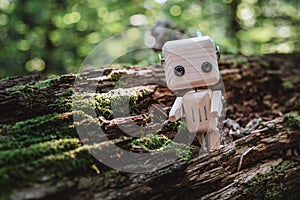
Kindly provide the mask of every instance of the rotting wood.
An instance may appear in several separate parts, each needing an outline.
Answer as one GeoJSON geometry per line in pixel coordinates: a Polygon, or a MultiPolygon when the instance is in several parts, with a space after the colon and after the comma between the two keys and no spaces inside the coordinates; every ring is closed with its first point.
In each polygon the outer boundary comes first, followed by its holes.
{"type": "MultiPolygon", "coordinates": [[[[235,142],[229,144],[221,149],[194,159],[190,162],[179,160],[169,166],[147,174],[132,174],[115,171],[99,163],[84,152],[71,149],[62,153],[65,157],[60,153],[56,154],[62,158],[57,163],[64,161],[69,164],[64,166],[70,173],[56,173],[65,169],[50,170],[47,174],[47,168],[41,168],[41,177],[31,177],[25,174],[18,174],[18,170],[23,170],[22,166],[26,166],[20,157],[20,165],[11,166],[19,183],[23,180],[33,180],[24,185],[19,185],[13,180],[4,185],[6,176],[2,177],[1,185],[4,189],[12,183],[14,187],[6,190],[1,195],[15,199],[136,199],[144,198],[151,199],[251,199],[249,192],[258,190],[257,195],[260,191],[256,183],[264,184],[272,181],[270,177],[275,176],[275,183],[283,184],[283,188],[269,187],[268,195],[283,195],[287,199],[295,199],[300,196],[298,191],[299,185],[299,130],[284,130],[280,116],[290,111],[299,111],[299,53],[290,55],[272,55],[248,57],[244,56],[223,57],[220,62],[222,76],[226,90],[228,116],[239,122],[241,126],[245,126],[250,120],[260,117],[265,121],[276,119],[259,127],[242,130],[242,135],[234,137],[235,142]],[[275,167],[286,166],[285,162],[290,164],[277,174],[275,167]]],[[[148,114],[150,105],[154,103],[159,105],[156,109],[168,112],[176,96],[171,91],[164,87],[164,72],[160,66],[148,66],[143,68],[135,67],[116,69],[101,69],[95,72],[86,72],[80,75],[67,75],[47,80],[31,78],[21,78],[1,80],[0,101],[0,126],[1,132],[0,141],[9,143],[17,151],[25,151],[28,146],[56,140],[66,140],[70,137],[77,138],[72,119],[71,107],[73,91],[72,87],[76,78],[87,78],[79,86],[83,90],[87,88],[93,88],[97,94],[105,94],[116,86],[121,77],[123,82],[135,80],[136,75],[142,77],[145,83],[151,83],[154,90],[138,100],[138,105],[144,112],[139,115],[109,120],[100,116],[96,118],[77,112],[83,118],[78,122],[84,126],[88,126],[97,122],[99,126],[106,127],[105,131],[106,136],[113,141],[118,141],[118,145],[128,148],[128,142],[132,139],[120,130],[118,125],[126,127],[134,132],[132,122],[142,125],[149,123],[149,119],[144,117],[143,113],[148,114]],[[49,116],[46,123],[41,123],[45,116],[49,116]],[[12,126],[16,129],[10,129],[8,125],[12,126]],[[162,86],[157,85],[158,79],[162,86]],[[22,127],[23,122],[26,126],[22,127]]],[[[162,129],[160,133],[172,136],[175,130],[162,129]]],[[[43,161],[47,156],[36,159],[45,167],[48,163],[43,161]]],[[[1,143],[0,147],[6,150],[10,147],[1,143]]],[[[9,170],[10,166],[6,166],[0,170],[9,170]]],[[[84,141],[79,141],[79,150],[84,141]]],[[[138,86],[141,82],[137,81],[134,85],[138,86]]]]}

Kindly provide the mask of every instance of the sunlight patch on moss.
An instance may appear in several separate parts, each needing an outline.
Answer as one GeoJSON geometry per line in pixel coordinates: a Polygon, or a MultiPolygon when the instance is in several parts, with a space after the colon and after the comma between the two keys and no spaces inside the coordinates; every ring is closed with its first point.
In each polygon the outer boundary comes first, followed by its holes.
{"type": "Polygon", "coordinates": [[[24,163],[32,161],[44,156],[47,155],[53,154],[53,155],[69,150],[76,148],[80,146],[79,139],[75,139],[73,138],[71,139],[62,139],[44,142],[32,145],[26,148],[14,149],[12,150],[0,151],[0,167],[13,165],[18,164],[24,162],[24,163]]]}
{"type": "Polygon", "coordinates": [[[176,155],[182,159],[185,160],[190,161],[191,159],[191,150],[195,149],[194,148],[193,146],[188,146],[184,144],[175,143],[164,135],[160,134],[156,134],[156,135],[149,134],[147,136],[133,140],[131,143],[132,148],[141,147],[144,151],[149,152],[167,150],[175,150],[176,155]]]}
{"type": "Polygon", "coordinates": [[[139,107],[138,109],[137,103],[138,99],[154,91],[143,87],[137,87],[139,88],[121,89],[112,90],[106,93],[89,93],[87,94],[74,96],[73,101],[73,109],[77,110],[81,110],[93,116],[93,113],[96,113],[97,116],[102,116],[106,119],[110,120],[117,117],[123,117],[132,116],[140,114],[139,107]]]}

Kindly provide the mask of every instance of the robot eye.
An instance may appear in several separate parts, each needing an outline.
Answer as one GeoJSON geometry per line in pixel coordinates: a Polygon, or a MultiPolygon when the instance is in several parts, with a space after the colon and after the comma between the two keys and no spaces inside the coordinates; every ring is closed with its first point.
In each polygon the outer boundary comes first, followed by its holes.
{"type": "Polygon", "coordinates": [[[175,67],[174,72],[176,76],[181,76],[185,74],[185,68],[183,66],[179,65],[175,67]]]}
{"type": "Polygon", "coordinates": [[[206,72],[204,73],[209,73],[212,69],[212,64],[209,62],[204,62],[201,67],[202,71],[206,72]]]}

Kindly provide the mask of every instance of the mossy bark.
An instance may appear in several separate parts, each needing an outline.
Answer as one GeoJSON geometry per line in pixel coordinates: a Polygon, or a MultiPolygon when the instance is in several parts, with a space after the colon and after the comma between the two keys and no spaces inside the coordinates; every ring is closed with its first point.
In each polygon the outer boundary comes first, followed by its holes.
{"type": "MultiPolygon", "coordinates": [[[[132,174],[117,171],[106,166],[89,154],[89,150],[102,152],[109,145],[117,145],[128,151],[132,150],[132,142],[135,138],[127,134],[118,127],[122,126],[135,133],[138,137],[146,133],[134,129],[132,121],[143,129],[148,124],[156,134],[163,134],[171,139],[176,133],[179,124],[169,122],[164,125],[151,121],[151,105],[156,104],[158,111],[169,111],[176,95],[162,85],[154,84],[129,89],[130,115],[114,119],[110,102],[122,101],[123,96],[112,92],[118,81],[125,73],[132,82],[137,76],[149,83],[153,80],[164,82],[164,72],[160,66],[137,67],[113,69],[109,68],[77,74],[72,74],[46,79],[36,76],[11,78],[0,81],[0,199],[138,199],[142,198],[157,199],[269,199],[296,199],[300,196],[299,187],[300,174],[299,151],[300,153],[299,119],[297,114],[290,114],[283,118],[283,114],[294,111],[299,114],[300,102],[299,54],[279,55],[269,55],[248,57],[244,56],[226,56],[220,60],[220,68],[226,91],[227,109],[227,116],[235,120],[243,126],[252,119],[259,118],[271,122],[263,124],[243,137],[218,150],[199,157],[196,151],[191,152],[192,160],[180,159],[165,168],[146,174],[132,174]],[[79,124],[84,129],[90,126],[97,126],[104,130],[110,142],[102,142],[100,135],[94,141],[86,142],[84,138],[79,138],[75,128],[79,124]],[[83,78],[87,81],[79,85],[85,92],[79,95],[74,93],[74,81],[78,78],[83,78]],[[92,108],[97,115],[91,115],[79,110],[72,110],[72,104],[92,108]],[[89,90],[92,85],[95,91],[89,90]],[[77,119],[74,123],[74,115],[77,119]]],[[[97,133],[87,132],[91,137],[97,133]]],[[[166,118],[163,114],[160,118],[166,118]]]]}

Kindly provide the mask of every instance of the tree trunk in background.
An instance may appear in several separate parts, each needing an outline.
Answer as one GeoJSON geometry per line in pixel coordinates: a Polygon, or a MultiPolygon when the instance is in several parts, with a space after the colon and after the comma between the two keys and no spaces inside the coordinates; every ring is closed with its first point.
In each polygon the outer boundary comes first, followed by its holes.
{"type": "Polygon", "coordinates": [[[241,46],[240,41],[241,40],[237,39],[237,34],[241,29],[240,25],[238,21],[237,13],[238,9],[238,5],[240,4],[240,0],[234,0],[228,5],[229,9],[228,8],[228,13],[230,17],[230,27],[228,29],[229,35],[228,33],[228,38],[234,38],[234,41],[236,45],[236,49],[240,49],[241,46]]]}
{"type": "MultiPolygon", "coordinates": [[[[300,126],[299,108],[300,86],[300,55],[296,53],[287,55],[277,54],[247,57],[242,55],[234,56],[224,56],[220,61],[220,68],[226,91],[226,106],[227,116],[243,127],[241,135],[236,128],[228,126],[222,131],[223,137],[231,136],[233,140],[220,149],[198,157],[197,148],[191,152],[191,160],[179,159],[175,162],[161,169],[144,174],[134,174],[117,171],[104,165],[91,156],[87,150],[93,148],[100,152],[105,149],[105,145],[117,145],[129,151],[132,139],[118,127],[122,126],[133,131],[132,121],[139,125],[150,124],[154,127],[159,127],[157,132],[171,138],[176,134],[173,123],[169,123],[163,127],[150,121],[145,115],[149,115],[151,105],[158,103],[163,111],[169,111],[175,98],[174,94],[165,87],[155,84],[137,87],[133,90],[139,92],[131,108],[135,116],[113,119],[110,113],[112,109],[101,98],[114,88],[121,76],[127,75],[144,80],[157,80],[164,81],[164,72],[160,66],[133,67],[127,68],[108,68],[76,75],[71,74],[45,80],[37,76],[12,78],[0,81],[0,199],[152,199],[299,199],[300,173],[299,150],[300,142],[299,132],[300,126]],[[83,128],[93,125],[97,125],[105,130],[106,136],[110,139],[109,143],[84,144],[84,138],[79,138],[74,126],[78,122],[83,128]],[[94,85],[98,92],[85,90],[85,95],[74,98],[73,84],[76,78],[88,77],[78,86],[82,88],[94,85]],[[96,105],[97,118],[80,111],[72,110],[72,103],[90,107],[96,105]],[[88,102],[86,97],[90,94],[94,94],[102,101],[88,102]],[[250,127],[249,122],[259,118],[264,121],[256,126],[250,127]],[[79,120],[74,122],[73,115],[77,115],[79,120]],[[299,114],[285,114],[292,111],[299,114]]],[[[106,100],[112,101],[119,97],[107,96],[106,100]]]]}

